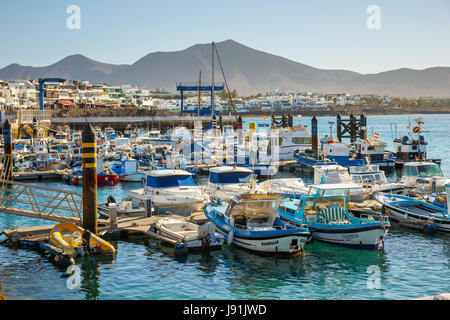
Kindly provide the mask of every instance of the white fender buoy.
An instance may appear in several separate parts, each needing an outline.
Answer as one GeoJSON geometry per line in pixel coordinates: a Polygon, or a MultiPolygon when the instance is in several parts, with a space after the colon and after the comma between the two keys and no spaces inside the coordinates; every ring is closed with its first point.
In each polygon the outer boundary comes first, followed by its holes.
{"type": "Polygon", "coordinates": [[[227,242],[230,246],[233,240],[234,234],[234,233],[233,231],[230,231],[228,235],[227,242]]]}

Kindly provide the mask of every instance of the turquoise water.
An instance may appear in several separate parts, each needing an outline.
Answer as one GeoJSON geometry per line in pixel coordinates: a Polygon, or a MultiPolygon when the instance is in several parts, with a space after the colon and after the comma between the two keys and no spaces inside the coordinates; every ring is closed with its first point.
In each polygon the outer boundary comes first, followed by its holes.
{"type": "MultiPolygon", "coordinates": [[[[450,292],[450,235],[442,234],[429,235],[395,225],[386,238],[384,250],[371,251],[342,248],[323,243],[316,242],[306,245],[306,255],[285,258],[263,257],[226,245],[223,250],[204,254],[192,254],[187,257],[174,257],[172,248],[160,242],[152,240],[112,241],[117,248],[117,255],[113,262],[104,257],[80,258],[76,262],[81,269],[81,289],[69,289],[66,284],[69,276],[64,268],[59,268],[37,252],[0,246],[0,281],[3,287],[1,292],[10,299],[407,299],[450,292]],[[374,290],[371,286],[373,277],[372,268],[379,270],[379,285],[374,290]]],[[[450,177],[448,137],[447,129],[450,125],[450,115],[424,115],[425,127],[432,132],[424,134],[430,144],[428,148],[429,156],[443,159],[442,167],[445,175],[450,177]]],[[[392,150],[390,122],[397,121],[399,134],[407,132],[408,116],[368,116],[369,134],[372,126],[392,150]]],[[[12,216],[0,212],[0,229],[48,224],[48,221],[12,216]]],[[[126,195],[127,190],[137,188],[140,184],[123,184],[118,186],[99,188],[98,200],[103,203],[110,193],[118,200],[126,195]]],[[[318,118],[320,136],[329,133],[328,121],[336,118],[318,118]]],[[[58,182],[51,182],[44,185],[80,191],[80,187],[69,186],[58,182]]],[[[300,122],[310,125],[310,118],[305,118],[300,122]]],[[[205,182],[206,176],[199,176],[199,183],[205,182]]]]}

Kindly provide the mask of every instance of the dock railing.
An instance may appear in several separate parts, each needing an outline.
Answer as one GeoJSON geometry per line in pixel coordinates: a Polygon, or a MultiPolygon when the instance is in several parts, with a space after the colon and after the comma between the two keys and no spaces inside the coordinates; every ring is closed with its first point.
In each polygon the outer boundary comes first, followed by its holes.
{"type": "Polygon", "coordinates": [[[64,189],[40,186],[1,179],[0,182],[0,212],[22,216],[31,217],[61,222],[71,222],[79,224],[82,223],[82,197],[79,193],[64,189]]]}

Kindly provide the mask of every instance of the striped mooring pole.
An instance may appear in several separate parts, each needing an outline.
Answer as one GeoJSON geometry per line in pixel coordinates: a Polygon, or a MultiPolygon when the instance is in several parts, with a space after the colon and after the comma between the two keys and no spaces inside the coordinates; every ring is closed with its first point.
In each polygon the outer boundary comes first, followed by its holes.
{"type": "Polygon", "coordinates": [[[88,122],[82,133],[82,158],[83,180],[83,228],[88,230],[95,234],[99,233],[98,232],[97,209],[97,162],[96,139],[95,132],[92,126],[88,122]]]}
{"type": "Polygon", "coordinates": [[[318,124],[317,119],[314,115],[313,118],[311,120],[311,133],[312,141],[311,139],[312,144],[312,148],[313,156],[317,159],[319,159],[319,154],[318,135],[318,124]]]}
{"type": "Polygon", "coordinates": [[[12,136],[11,129],[11,125],[7,119],[3,126],[4,146],[4,151],[5,155],[4,162],[4,177],[2,177],[6,180],[12,180],[12,171],[13,153],[12,136]]]}

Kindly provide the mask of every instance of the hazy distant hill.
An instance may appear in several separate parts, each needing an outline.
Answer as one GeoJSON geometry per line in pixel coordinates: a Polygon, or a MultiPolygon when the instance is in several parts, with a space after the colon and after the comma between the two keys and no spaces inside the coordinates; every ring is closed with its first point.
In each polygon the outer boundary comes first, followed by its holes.
{"type": "MultiPolygon", "coordinates": [[[[329,92],[379,93],[406,97],[429,96],[450,96],[450,67],[438,67],[421,70],[401,69],[366,75],[344,70],[329,70],[319,69],[284,58],[247,47],[232,40],[227,40],[222,42],[216,43],[228,82],[230,87],[245,95],[269,91],[276,89],[308,89],[329,92]]],[[[106,64],[89,59],[81,55],[69,56],[54,64],[44,67],[30,67],[12,64],[0,70],[0,79],[4,80],[25,78],[29,75],[33,78],[44,76],[56,76],[69,79],[87,80],[93,82],[106,82],[114,84],[136,84],[147,89],[163,88],[170,91],[175,91],[176,82],[198,81],[199,70],[202,70],[202,82],[211,81],[211,44],[197,44],[181,51],[169,52],[156,52],[148,54],[131,65],[120,65],[106,64]]],[[[215,59],[215,82],[223,81],[218,61],[215,59]]]]}
{"type": "Polygon", "coordinates": [[[99,82],[107,81],[111,75],[125,67],[130,65],[121,65],[107,64],[96,61],[79,54],[74,55],[68,56],[57,62],[49,66],[41,67],[22,66],[18,64],[12,64],[0,70],[0,79],[4,80],[17,79],[26,79],[28,75],[33,79],[36,79],[40,77],[58,77],[67,79],[82,80],[86,80],[96,82],[101,81],[99,82]]]}

